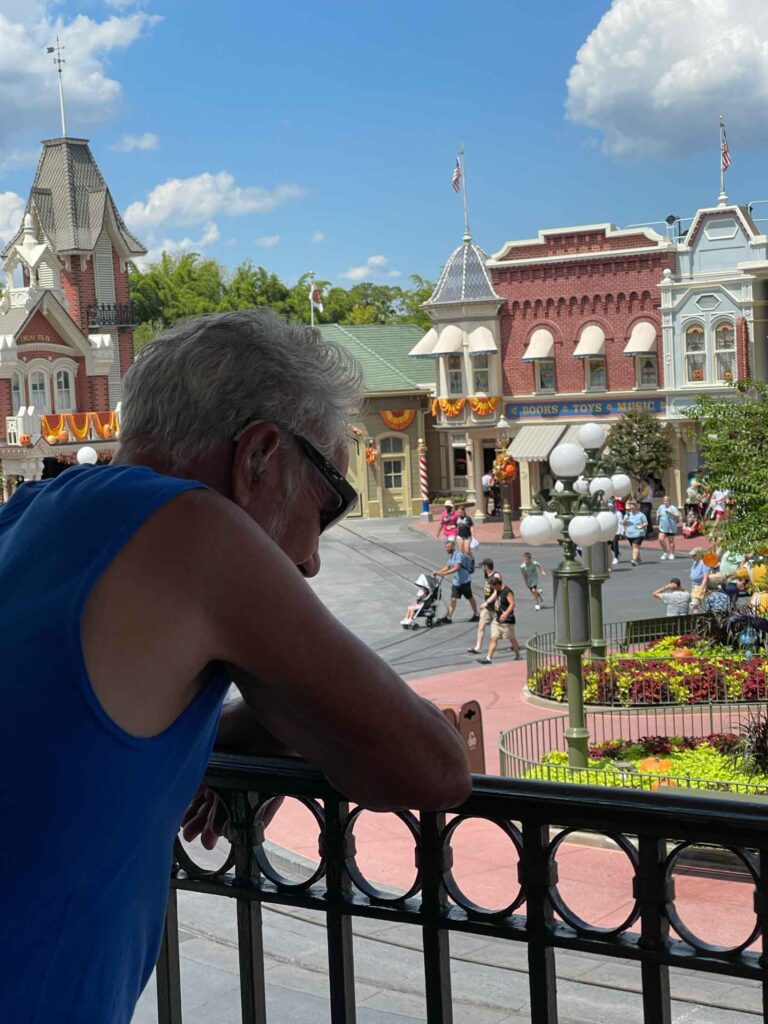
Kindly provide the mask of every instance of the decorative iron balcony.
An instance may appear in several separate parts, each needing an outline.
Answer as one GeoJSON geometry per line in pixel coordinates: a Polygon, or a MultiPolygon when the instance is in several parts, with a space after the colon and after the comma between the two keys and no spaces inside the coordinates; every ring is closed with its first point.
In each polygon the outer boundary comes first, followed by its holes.
{"type": "Polygon", "coordinates": [[[132,302],[126,303],[96,304],[87,307],[87,320],[89,328],[110,326],[115,327],[131,327],[135,326],[132,302]]]}
{"type": "MultiPolygon", "coordinates": [[[[502,939],[526,944],[529,1006],[520,1018],[542,1024],[558,1024],[557,951],[572,951],[604,965],[612,959],[638,964],[632,988],[642,1000],[644,1024],[667,1024],[672,1020],[671,967],[767,986],[768,973],[760,958],[768,926],[768,852],[765,848],[766,801],[742,797],[703,797],[681,791],[653,793],[475,776],[472,795],[454,816],[439,813],[399,814],[414,842],[415,878],[407,892],[393,895],[366,878],[356,858],[354,830],[358,814],[317,772],[298,762],[213,756],[205,783],[219,794],[230,814],[231,851],[219,868],[194,863],[187,849],[178,844],[163,944],[157,967],[158,1018],[161,1024],[182,1024],[177,891],[186,890],[234,899],[237,907],[242,1022],[257,1024],[267,1021],[261,905],[320,911],[326,922],[331,1022],[353,1024],[356,1018],[352,923],[355,917],[414,926],[420,934],[425,984],[425,1017],[430,1024],[450,1024],[454,1020],[450,946],[452,933],[467,933],[475,939],[502,939]],[[674,878],[692,852],[727,852],[741,864],[741,879],[752,891],[753,903],[745,913],[745,938],[730,949],[712,945],[692,932],[676,902],[674,878]],[[573,832],[603,835],[627,862],[626,917],[608,928],[583,919],[568,903],[558,880],[558,855],[573,832]],[[478,906],[460,889],[460,873],[453,865],[452,841],[464,821],[474,825],[483,818],[509,840],[509,864],[517,869],[518,886],[503,909],[478,906]],[[286,878],[272,862],[262,823],[271,799],[281,795],[295,797],[309,809],[319,825],[318,867],[302,881],[286,878]]],[[[602,1001],[599,970],[590,973],[589,1005],[606,1007],[600,1019],[612,1019],[612,973],[602,1001]]],[[[765,1000],[754,1018],[767,1021],[765,1000]]]]}

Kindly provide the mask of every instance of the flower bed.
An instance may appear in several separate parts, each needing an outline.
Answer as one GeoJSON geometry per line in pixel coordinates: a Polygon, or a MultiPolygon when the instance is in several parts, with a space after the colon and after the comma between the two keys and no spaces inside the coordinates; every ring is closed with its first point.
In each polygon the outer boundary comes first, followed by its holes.
{"type": "MultiPolygon", "coordinates": [[[[585,703],[616,705],[694,704],[712,701],[760,701],[768,697],[768,657],[748,657],[728,646],[711,643],[694,635],[666,637],[653,643],[644,651],[613,655],[601,660],[586,660],[583,665],[585,703]]],[[[540,696],[561,702],[567,698],[567,675],[565,666],[559,665],[538,670],[529,680],[529,689],[540,696]]]]}
{"type": "Polygon", "coordinates": [[[750,769],[739,757],[744,741],[733,733],[720,733],[702,737],[644,737],[638,740],[611,740],[589,748],[588,770],[568,769],[568,754],[562,751],[552,751],[542,756],[540,765],[527,773],[527,778],[655,790],[664,787],[680,787],[724,791],[747,787],[753,792],[768,793],[768,775],[750,769]]]}

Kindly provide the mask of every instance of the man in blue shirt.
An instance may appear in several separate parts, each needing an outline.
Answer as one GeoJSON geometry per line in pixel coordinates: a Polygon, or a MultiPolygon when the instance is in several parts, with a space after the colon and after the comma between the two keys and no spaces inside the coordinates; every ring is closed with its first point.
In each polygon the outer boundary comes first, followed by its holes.
{"type": "Polygon", "coordinates": [[[474,561],[464,553],[456,549],[454,541],[450,540],[445,543],[447,562],[443,568],[436,571],[435,575],[442,577],[453,575],[451,597],[446,616],[436,621],[443,623],[450,623],[459,598],[463,597],[469,601],[473,612],[471,622],[479,621],[479,615],[478,608],[471,589],[471,574],[474,570],[474,561]]]}
{"type": "Polygon", "coordinates": [[[679,510],[671,501],[668,495],[665,495],[657,513],[660,545],[662,550],[661,560],[675,560],[675,538],[677,533],[680,514],[679,510]]]}

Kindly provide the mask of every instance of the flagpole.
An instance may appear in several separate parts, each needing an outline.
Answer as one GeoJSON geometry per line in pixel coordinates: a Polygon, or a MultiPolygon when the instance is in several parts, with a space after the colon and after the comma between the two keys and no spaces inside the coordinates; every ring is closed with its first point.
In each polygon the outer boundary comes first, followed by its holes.
{"type": "Polygon", "coordinates": [[[314,326],[314,310],[313,295],[314,273],[309,274],[310,287],[309,291],[310,311],[310,322],[311,326],[314,326]]]}
{"type": "Polygon", "coordinates": [[[464,147],[462,142],[459,156],[462,178],[464,215],[465,229],[465,236],[470,237],[470,232],[468,214],[468,204],[466,182],[466,176],[464,162],[464,147]]]}
{"type": "Polygon", "coordinates": [[[721,114],[719,120],[720,151],[720,192],[718,198],[718,205],[725,206],[728,202],[728,197],[725,191],[725,176],[726,170],[724,157],[725,145],[725,128],[723,115],[721,114]]]}

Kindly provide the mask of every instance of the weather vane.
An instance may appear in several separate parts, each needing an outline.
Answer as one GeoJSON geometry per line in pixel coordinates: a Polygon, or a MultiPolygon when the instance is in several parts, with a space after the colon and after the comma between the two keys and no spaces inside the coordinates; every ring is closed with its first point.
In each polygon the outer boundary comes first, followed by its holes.
{"type": "Polygon", "coordinates": [[[60,109],[62,130],[62,136],[67,137],[63,84],[62,67],[66,62],[62,55],[63,48],[60,44],[59,38],[57,34],[55,46],[48,46],[46,50],[48,54],[55,54],[53,61],[57,67],[59,78],[60,109]]]}

